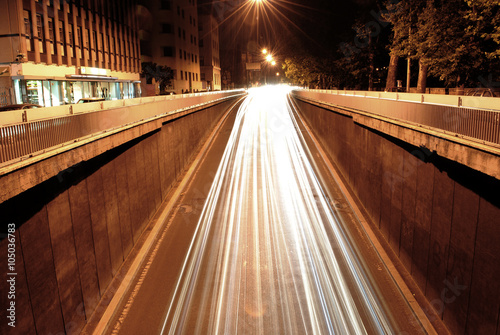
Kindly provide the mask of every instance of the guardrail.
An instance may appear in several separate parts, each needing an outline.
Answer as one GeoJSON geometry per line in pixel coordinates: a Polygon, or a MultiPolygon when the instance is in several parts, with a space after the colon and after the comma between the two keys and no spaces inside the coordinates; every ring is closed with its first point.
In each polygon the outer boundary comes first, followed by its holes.
{"type": "Polygon", "coordinates": [[[25,110],[10,111],[0,113],[0,166],[6,165],[16,159],[46,151],[53,147],[76,141],[81,138],[94,136],[103,132],[129,125],[159,116],[244,94],[244,89],[228,91],[149,97],[68,105],[25,110]]]}
{"type": "Polygon", "coordinates": [[[324,90],[297,90],[293,91],[296,96],[335,106],[357,110],[398,120],[411,122],[423,126],[431,127],[485,142],[500,144],[500,98],[435,95],[407,93],[395,93],[348,91],[324,90]]]}

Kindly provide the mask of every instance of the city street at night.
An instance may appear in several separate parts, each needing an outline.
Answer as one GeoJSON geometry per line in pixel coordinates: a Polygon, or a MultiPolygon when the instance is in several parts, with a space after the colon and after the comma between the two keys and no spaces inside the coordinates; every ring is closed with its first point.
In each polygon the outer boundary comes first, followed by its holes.
{"type": "Polygon", "coordinates": [[[269,86],[252,90],[237,110],[231,111],[194,177],[164,225],[166,234],[159,241],[147,262],[148,269],[138,271],[141,277],[133,280],[123,302],[109,322],[107,333],[120,334],[155,333],[170,334],[305,334],[352,333],[360,334],[425,333],[374,248],[338,186],[331,182],[327,188],[324,182],[333,178],[287,97],[288,87],[269,86]],[[222,154],[223,144],[228,141],[222,154]]]}
{"type": "Polygon", "coordinates": [[[397,1],[379,0],[0,0],[0,247],[0,335],[225,335],[382,334],[409,335],[500,334],[500,49],[500,0],[397,1]]]}

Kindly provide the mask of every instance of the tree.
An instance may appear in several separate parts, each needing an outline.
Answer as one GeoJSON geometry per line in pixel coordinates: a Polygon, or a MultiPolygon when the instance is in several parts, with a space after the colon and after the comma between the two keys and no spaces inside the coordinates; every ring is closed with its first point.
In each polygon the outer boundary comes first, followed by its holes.
{"type": "Polygon", "coordinates": [[[422,10],[425,6],[427,0],[416,0],[398,1],[390,0],[385,2],[386,8],[383,18],[392,24],[393,36],[390,51],[391,56],[386,84],[386,90],[395,87],[397,68],[399,58],[408,58],[411,60],[419,60],[420,69],[418,82],[417,86],[420,90],[425,91],[425,85],[427,70],[427,65],[425,61],[425,55],[419,54],[417,49],[420,44],[420,34],[418,34],[422,10]]]}
{"type": "Polygon", "coordinates": [[[155,63],[151,62],[142,62],[142,72],[140,76],[145,77],[147,84],[152,84],[152,80],[159,84],[160,94],[165,92],[166,88],[170,85],[170,82],[173,77],[173,72],[171,68],[167,66],[159,65],[155,63]]]}
{"type": "Polygon", "coordinates": [[[286,58],[284,62],[282,67],[285,72],[285,76],[294,84],[310,88],[315,88],[318,84],[318,78],[320,71],[318,71],[319,65],[315,58],[311,56],[307,55],[303,55],[299,56],[295,56],[286,58]]]}
{"type": "Polygon", "coordinates": [[[482,73],[493,73],[498,74],[498,68],[500,37],[499,0],[449,0],[445,1],[437,0],[409,0],[396,2],[390,0],[386,3],[388,15],[388,19],[393,25],[394,38],[391,47],[391,56],[407,57],[419,61],[419,82],[417,86],[422,93],[425,88],[425,80],[428,74],[440,79],[448,86],[455,85],[459,87],[476,84],[482,73]]]}

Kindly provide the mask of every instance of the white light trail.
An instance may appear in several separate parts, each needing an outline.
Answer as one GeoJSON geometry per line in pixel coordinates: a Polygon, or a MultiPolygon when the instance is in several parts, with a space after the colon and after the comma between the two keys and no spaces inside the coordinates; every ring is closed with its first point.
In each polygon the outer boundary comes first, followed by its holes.
{"type": "Polygon", "coordinates": [[[287,89],[280,87],[265,87],[252,90],[238,111],[235,124],[201,216],[163,325],[161,333],[176,334],[375,334],[392,333],[392,328],[357,258],[330,207],[308,158],[290,106],[287,100],[287,89]]]}

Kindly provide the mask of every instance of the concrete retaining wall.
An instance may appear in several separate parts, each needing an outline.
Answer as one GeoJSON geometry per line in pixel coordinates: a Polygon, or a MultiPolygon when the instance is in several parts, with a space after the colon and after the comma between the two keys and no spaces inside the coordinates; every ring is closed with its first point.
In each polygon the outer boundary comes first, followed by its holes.
{"type": "Polygon", "coordinates": [[[430,152],[355,123],[351,117],[314,106],[305,102],[297,101],[302,114],[313,129],[332,160],[336,164],[365,209],[374,225],[379,229],[432,306],[453,334],[499,334],[500,282],[498,278],[500,274],[500,199],[500,181],[455,162],[448,160],[430,152]]]}
{"type": "MultiPolygon", "coordinates": [[[[1,310],[0,334],[74,334],[79,333],[96,308],[97,304],[146,225],[196,152],[196,148],[201,145],[232,100],[184,116],[165,123],[162,127],[88,160],[82,162],[0,204],[1,221],[3,229],[10,223],[15,223],[15,234],[10,238],[15,239],[15,269],[8,271],[7,251],[9,239],[5,238],[0,242],[1,258],[0,302],[1,310]],[[5,312],[11,301],[15,301],[16,327],[12,328],[7,325],[5,312]],[[7,294],[9,287],[7,272],[15,272],[15,299],[10,299],[7,294]]],[[[20,173],[19,178],[31,178],[20,173]]]]}

